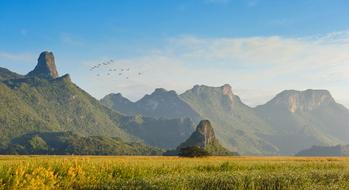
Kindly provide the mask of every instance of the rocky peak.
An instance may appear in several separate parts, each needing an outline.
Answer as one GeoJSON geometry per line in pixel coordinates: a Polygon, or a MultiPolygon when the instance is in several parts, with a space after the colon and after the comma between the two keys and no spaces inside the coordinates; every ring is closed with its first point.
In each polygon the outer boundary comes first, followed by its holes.
{"type": "Polygon", "coordinates": [[[310,111],[319,107],[323,105],[328,105],[335,102],[329,91],[325,90],[313,90],[309,89],[304,91],[288,90],[284,91],[277,95],[269,104],[281,106],[286,106],[290,112],[303,111],[310,111]]]}
{"type": "Polygon", "coordinates": [[[195,131],[190,137],[187,141],[182,144],[181,147],[198,146],[202,148],[204,148],[208,145],[215,142],[216,140],[215,134],[212,126],[209,120],[202,120],[198,125],[195,131]]]}
{"type": "Polygon", "coordinates": [[[195,132],[202,138],[204,146],[211,143],[212,142],[216,139],[215,136],[215,134],[212,126],[209,120],[202,120],[197,127],[195,132]]]}
{"type": "Polygon", "coordinates": [[[221,87],[223,92],[223,95],[227,96],[231,102],[235,102],[237,98],[233,93],[232,91],[232,87],[228,84],[226,84],[221,87]]]}
{"type": "Polygon", "coordinates": [[[196,129],[188,139],[183,143],[178,146],[176,150],[179,151],[184,148],[191,147],[199,147],[206,150],[210,155],[238,155],[238,153],[233,153],[228,150],[221,145],[216,137],[212,126],[209,120],[201,120],[196,129]]]}
{"type": "Polygon", "coordinates": [[[33,71],[29,72],[27,76],[34,76],[47,79],[54,79],[58,77],[58,73],[56,68],[54,56],[52,52],[51,52],[46,51],[41,53],[38,59],[38,62],[36,66],[33,71]]]}

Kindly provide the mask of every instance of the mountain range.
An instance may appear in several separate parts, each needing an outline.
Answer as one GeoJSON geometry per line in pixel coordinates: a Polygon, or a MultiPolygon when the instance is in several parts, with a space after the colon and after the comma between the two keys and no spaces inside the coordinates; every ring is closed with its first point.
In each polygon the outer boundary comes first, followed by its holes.
{"type": "MultiPolygon", "coordinates": [[[[194,126],[202,120],[209,120],[214,128],[216,137],[222,146],[233,152],[237,152],[244,155],[290,155],[313,145],[329,146],[349,143],[349,110],[336,102],[327,90],[307,90],[303,91],[287,90],[280,93],[266,104],[255,107],[250,107],[242,102],[239,96],[234,94],[231,86],[227,84],[220,87],[212,87],[204,85],[197,85],[181,94],[161,88],[135,102],[129,100],[118,93],[109,94],[99,101],[73,83],[68,74],[60,76],[57,70],[53,53],[49,52],[42,52],[39,57],[36,67],[26,75],[21,75],[0,67],[0,149],[5,150],[18,144],[16,139],[26,138],[32,134],[36,134],[35,139],[50,147],[42,134],[50,133],[71,136],[65,132],[71,132],[79,138],[95,142],[96,137],[108,139],[102,142],[111,143],[110,147],[120,146],[120,142],[130,149],[130,154],[138,154],[126,143],[138,143],[142,150],[137,151],[149,150],[153,148],[152,152],[158,152],[159,148],[166,149],[173,149],[190,137],[195,130],[194,126]]],[[[23,143],[18,146],[28,147],[23,143]]]]}
{"type": "Polygon", "coordinates": [[[34,70],[25,75],[20,75],[3,68],[0,69],[0,148],[6,149],[13,139],[36,132],[66,132],[68,131],[83,137],[96,136],[110,137],[119,139],[118,143],[138,142],[151,144],[136,136],[138,131],[136,127],[141,129],[150,125],[152,129],[156,129],[165,124],[167,128],[176,129],[167,131],[163,136],[169,143],[171,149],[179,144],[170,141],[182,141],[188,137],[193,130],[193,124],[187,120],[179,119],[170,119],[172,120],[148,118],[140,116],[126,116],[116,112],[104,106],[97,100],[91,96],[72,82],[69,75],[59,76],[56,68],[53,54],[50,52],[44,52],[39,55],[38,63],[34,70]],[[136,131],[134,135],[129,132],[136,131]]]}
{"type": "Polygon", "coordinates": [[[197,85],[181,94],[163,89],[156,89],[151,95],[146,95],[138,101],[132,102],[120,94],[110,94],[104,97],[101,102],[108,107],[119,112],[129,114],[136,114],[149,116],[166,118],[187,117],[197,123],[199,119],[207,119],[211,121],[215,127],[217,138],[221,141],[222,145],[232,151],[238,152],[242,154],[253,155],[290,155],[313,145],[332,145],[348,143],[349,127],[349,110],[336,102],[327,90],[307,90],[303,91],[287,90],[280,93],[274,98],[265,104],[252,108],[243,103],[239,97],[232,92],[232,87],[227,84],[220,87],[211,87],[203,85],[197,85]]]}

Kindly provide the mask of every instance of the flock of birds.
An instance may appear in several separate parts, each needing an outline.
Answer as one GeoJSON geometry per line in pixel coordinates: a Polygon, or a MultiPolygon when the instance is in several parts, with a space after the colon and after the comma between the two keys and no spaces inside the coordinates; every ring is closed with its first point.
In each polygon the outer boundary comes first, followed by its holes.
{"type": "MultiPolygon", "coordinates": [[[[118,69],[114,68],[107,68],[107,72],[106,75],[108,76],[112,76],[115,72],[116,74],[116,75],[120,77],[125,76],[125,79],[129,79],[129,75],[131,70],[130,68],[122,68],[118,69]]],[[[94,65],[89,69],[91,72],[101,68],[104,68],[113,63],[114,63],[114,60],[112,58],[111,60],[94,65]]],[[[101,75],[99,71],[96,75],[98,77],[102,76],[101,75]]],[[[138,76],[140,76],[143,74],[140,72],[138,72],[138,76]]]]}

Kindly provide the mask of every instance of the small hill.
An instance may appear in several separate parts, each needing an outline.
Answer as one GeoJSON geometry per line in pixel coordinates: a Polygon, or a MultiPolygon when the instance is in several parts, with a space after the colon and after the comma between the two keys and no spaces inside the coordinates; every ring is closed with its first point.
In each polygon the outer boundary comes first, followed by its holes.
{"type": "Polygon", "coordinates": [[[11,142],[5,150],[0,151],[1,154],[43,154],[66,155],[72,154],[77,155],[160,155],[161,151],[160,149],[149,147],[151,146],[146,146],[140,143],[127,143],[123,142],[120,138],[113,137],[109,137],[95,136],[85,137],[75,134],[71,132],[42,132],[44,133],[34,132],[36,133],[31,133],[15,138],[11,142]]]}
{"type": "Polygon", "coordinates": [[[221,155],[219,156],[226,155],[238,155],[237,153],[233,153],[229,151],[221,145],[216,137],[212,126],[209,120],[201,120],[196,129],[188,139],[177,147],[177,151],[179,151],[184,148],[193,147],[200,147],[200,148],[205,150],[211,155],[221,155]]]}
{"type": "Polygon", "coordinates": [[[296,156],[349,156],[349,145],[339,145],[335,146],[312,146],[311,148],[303,150],[297,153],[296,156]]]}

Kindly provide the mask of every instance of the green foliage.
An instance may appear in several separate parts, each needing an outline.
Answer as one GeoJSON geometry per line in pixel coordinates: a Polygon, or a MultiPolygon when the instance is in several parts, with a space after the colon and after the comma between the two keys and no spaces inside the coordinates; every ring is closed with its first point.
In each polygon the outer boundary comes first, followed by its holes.
{"type": "MultiPolygon", "coordinates": [[[[0,83],[0,149],[6,148],[8,143],[14,138],[19,137],[25,134],[35,132],[46,132],[71,131],[82,136],[94,136],[117,137],[127,142],[140,142],[144,139],[145,143],[155,146],[164,148],[169,147],[174,147],[191,133],[193,129],[192,124],[189,120],[177,119],[170,120],[164,119],[143,118],[140,114],[134,117],[122,115],[102,105],[99,101],[95,99],[71,82],[70,77],[66,75],[53,80],[48,80],[36,77],[8,78],[0,83]],[[149,134],[150,129],[154,129],[154,133],[159,138],[152,138],[149,134]],[[178,129],[181,131],[179,137],[175,135],[178,129]],[[162,139],[166,142],[162,145],[162,139]]],[[[14,150],[20,150],[24,147],[18,147],[14,150]]]]}
{"type": "Polygon", "coordinates": [[[119,138],[95,136],[85,137],[69,132],[47,132],[45,133],[35,133],[27,134],[17,138],[13,139],[6,149],[1,152],[0,153],[5,154],[47,154],[64,155],[68,154],[83,155],[160,155],[162,150],[144,145],[141,143],[128,143],[123,141],[119,138]]]}
{"type": "Polygon", "coordinates": [[[209,152],[204,149],[197,146],[192,146],[194,147],[184,147],[179,150],[179,154],[178,155],[182,157],[203,157],[211,155],[209,153],[209,152]]]}
{"type": "Polygon", "coordinates": [[[46,142],[39,136],[38,135],[34,135],[28,142],[29,146],[30,144],[30,149],[31,149],[36,152],[41,152],[48,151],[48,146],[46,142]]]}
{"type": "Polygon", "coordinates": [[[9,142],[12,138],[17,137],[29,132],[60,131],[72,131],[81,135],[94,135],[118,137],[128,140],[132,137],[122,130],[118,121],[121,116],[104,107],[96,100],[71,82],[69,76],[64,76],[53,80],[48,80],[37,78],[36,77],[11,80],[0,83],[0,119],[1,123],[0,128],[0,141],[5,143],[9,142]]]}

